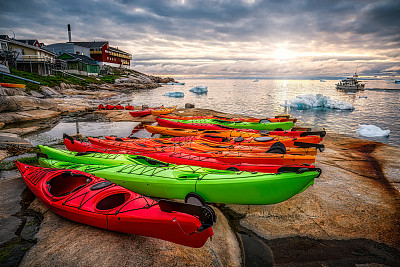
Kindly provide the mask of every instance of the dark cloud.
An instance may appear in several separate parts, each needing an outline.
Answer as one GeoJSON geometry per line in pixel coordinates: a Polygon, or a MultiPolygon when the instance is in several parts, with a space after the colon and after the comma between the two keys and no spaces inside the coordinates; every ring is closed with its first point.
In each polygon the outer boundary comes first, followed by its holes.
{"type": "MultiPolygon", "coordinates": [[[[202,71],[209,73],[208,68],[221,72],[232,73],[244,72],[253,73],[257,72],[264,73],[270,71],[269,65],[273,65],[272,70],[288,71],[296,69],[294,64],[308,64],[305,68],[309,72],[313,66],[317,72],[322,70],[319,64],[323,62],[329,65],[332,60],[343,63],[355,61],[376,62],[382,61],[382,69],[391,68],[385,64],[398,64],[400,51],[400,4],[399,0],[385,1],[341,0],[302,0],[268,1],[256,0],[252,1],[226,0],[107,0],[72,0],[68,1],[30,0],[17,0],[13,1],[1,1],[0,16],[0,34],[12,34],[11,29],[15,32],[17,38],[35,38],[45,43],[62,42],[67,40],[66,24],[71,24],[73,41],[109,40],[111,44],[134,54],[136,66],[142,66],[147,70],[164,70],[168,67],[177,72],[202,71]],[[277,64],[275,57],[285,55],[273,52],[281,48],[299,53],[318,53],[322,55],[285,59],[292,64],[283,65],[280,60],[277,64]]],[[[371,67],[371,71],[378,71],[371,67]]]]}

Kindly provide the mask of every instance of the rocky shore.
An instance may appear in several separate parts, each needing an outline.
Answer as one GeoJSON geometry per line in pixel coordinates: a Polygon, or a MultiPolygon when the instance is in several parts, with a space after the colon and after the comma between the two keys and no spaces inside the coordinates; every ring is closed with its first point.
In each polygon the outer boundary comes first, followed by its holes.
{"type": "MultiPolygon", "coordinates": [[[[1,169],[0,174],[0,200],[3,204],[0,209],[0,266],[61,266],[108,266],[112,265],[137,266],[270,266],[308,265],[319,266],[353,266],[358,265],[379,266],[399,266],[400,262],[400,170],[400,148],[328,132],[323,142],[327,150],[318,154],[316,165],[324,171],[312,187],[282,203],[267,206],[237,205],[212,205],[218,217],[214,228],[214,236],[201,249],[194,249],[152,238],[116,233],[73,222],[52,213],[30,193],[16,170],[1,169]]],[[[59,88],[43,88],[39,93],[47,98],[20,90],[0,88],[0,165],[16,153],[12,148],[17,147],[24,151],[35,149],[23,138],[25,134],[39,131],[57,123],[59,117],[69,112],[91,112],[112,121],[133,121],[128,111],[100,111],[92,109],[97,106],[96,99],[106,99],[136,84],[149,88],[159,84],[139,82],[132,79],[117,82],[113,85],[98,85],[85,89],[61,84],[59,88]]],[[[181,115],[224,115],[213,110],[195,109],[178,109],[173,113],[181,115]]],[[[152,115],[137,120],[143,122],[154,122],[152,115]]]]}

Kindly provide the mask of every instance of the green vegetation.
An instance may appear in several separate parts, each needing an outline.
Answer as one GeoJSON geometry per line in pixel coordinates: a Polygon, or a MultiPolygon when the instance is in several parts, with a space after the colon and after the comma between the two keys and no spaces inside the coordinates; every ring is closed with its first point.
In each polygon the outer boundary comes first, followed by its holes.
{"type": "MultiPolygon", "coordinates": [[[[89,84],[94,84],[111,83],[113,84],[120,75],[107,75],[103,77],[96,78],[96,77],[89,76],[74,75],[80,78],[84,79],[84,81],[75,78],[71,76],[65,75],[59,73],[54,76],[43,76],[33,73],[26,72],[17,70],[11,67],[10,69],[11,74],[24,78],[39,82],[43,85],[51,87],[58,86],[63,82],[67,84],[71,84],[80,85],[85,87],[89,84]]],[[[38,91],[40,86],[40,85],[35,84],[14,78],[6,76],[0,75],[0,82],[7,83],[11,83],[26,84],[28,92],[30,90],[38,91]]]]}
{"type": "MultiPolygon", "coordinates": [[[[37,165],[38,163],[37,157],[35,156],[31,156],[33,157],[24,157],[17,159],[19,162],[31,165],[37,165]]],[[[16,167],[13,161],[8,161],[4,162],[0,162],[0,171],[5,170],[12,170],[16,168],[16,167]]]]}

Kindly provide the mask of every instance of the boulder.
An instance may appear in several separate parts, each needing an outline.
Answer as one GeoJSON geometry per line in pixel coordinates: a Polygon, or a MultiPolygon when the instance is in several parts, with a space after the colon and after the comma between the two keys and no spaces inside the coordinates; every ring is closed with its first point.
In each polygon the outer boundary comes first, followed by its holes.
{"type": "Polygon", "coordinates": [[[185,108],[195,108],[195,105],[190,103],[186,103],[185,106],[185,108]]]}
{"type": "Polygon", "coordinates": [[[242,261],[239,245],[235,235],[230,228],[227,220],[219,210],[215,208],[217,216],[217,222],[213,228],[214,232],[213,238],[208,240],[202,248],[192,248],[154,238],[114,232],[73,222],[51,212],[37,199],[31,204],[30,208],[43,214],[44,218],[37,236],[37,244],[27,252],[20,266],[39,266],[45,262],[50,266],[127,266],[240,266],[242,261]]]}
{"type": "Polygon", "coordinates": [[[26,122],[45,119],[55,117],[61,114],[62,113],[58,111],[48,110],[41,110],[39,109],[37,110],[20,111],[16,112],[1,112],[0,115],[0,121],[1,121],[6,124],[15,123],[26,122]]]}
{"type": "Polygon", "coordinates": [[[19,95],[26,96],[27,94],[21,89],[14,88],[10,88],[2,87],[0,85],[0,96],[10,96],[19,95]]]}
{"type": "Polygon", "coordinates": [[[0,133],[0,149],[3,149],[10,145],[22,146],[26,147],[30,147],[33,145],[28,141],[19,137],[18,135],[9,133],[1,132],[0,133]]]}
{"type": "Polygon", "coordinates": [[[57,105],[47,100],[34,97],[19,95],[15,95],[13,96],[0,96],[0,112],[7,111],[21,111],[39,109],[51,109],[55,110],[57,107],[57,105]]]}
{"type": "Polygon", "coordinates": [[[58,97],[62,96],[61,95],[58,91],[53,88],[52,88],[45,86],[41,86],[40,89],[41,93],[45,96],[51,98],[58,97]]]}
{"type": "Polygon", "coordinates": [[[32,90],[29,92],[31,96],[38,98],[44,98],[46,97],[38,92],[32,90]]]}

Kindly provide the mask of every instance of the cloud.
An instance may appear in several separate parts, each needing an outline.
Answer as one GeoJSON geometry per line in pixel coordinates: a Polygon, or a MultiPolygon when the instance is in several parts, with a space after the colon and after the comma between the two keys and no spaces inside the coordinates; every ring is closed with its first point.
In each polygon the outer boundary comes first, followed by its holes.
{"type": "MultiPolygon", "coordinates": [[[[246,76],[282,75],[303,76],[342,73],[359,63],[365,64],[365,72],[388,73],[384,70],[398,65],[400,52],[400,1],[324,0],[251,1],[223,0],[142,0],[135,1],[121,0],[72,0],[68,1],[30,0],[3,1],[0,11],[0,34],[10,34],[11,28],[19,39],[34,38],[47,44],[67,41],[67,24],[71,24],[73,40],[80,41],[108,40],[112,46],[116,46],[133,54],[134,59],[132,65],[139,70],[154,74],[166,74],[246,76]]],[[[393,69],[391,74],[400,74],[393,69]]]]}

